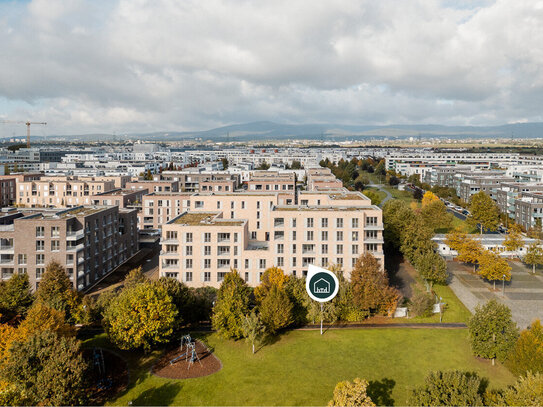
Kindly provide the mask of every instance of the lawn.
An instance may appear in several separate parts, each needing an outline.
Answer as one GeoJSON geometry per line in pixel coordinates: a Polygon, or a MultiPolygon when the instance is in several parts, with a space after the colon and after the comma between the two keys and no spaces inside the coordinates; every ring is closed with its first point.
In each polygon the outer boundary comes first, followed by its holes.
{"type": "Polygon", "coordinates": [[[367,187],[361,192],[363,193],[366,191],[371,191],[376,193],[379,197],[381,201],[386,197],[386,193],[385,192],[378,189],[379,188],[371,187],[367,187]]]}
{"type": "Polygon", "coordinates": [[[403,201],[409,204],[412,202],[417,202],[415,203],[420,204],[420,202],[416,200],[411,192],[398,190],[397,188],[389,186],[387,186],[383,189],[385,189],[392,195],[394,199],[398,199],[403,201]]]}
{"type": "MultiPolygon", "coordinates": [[[[149,373],[150,367],[159,355],[158,351],[144,356],[138,352],[118,352],[128,360],[130,371],[130,384],[128,390],[109,403],[115,405],[127,405],[130,401],[135,405],[325,405],[331,397],[335,385],[338,381],[362,377],[370,381],[370,393],[377,404],[405,405],[409,391],[413,386],[421,384],[428,371],[442,369],[458,369],[474,371],[489,379],[491,387],[500,387],[511,383],[515,378],[501,365],[492,367],[490,362],[472,357],[467,339],[467,329],[422,329],[378,328],[330,330],[321,337],[318,331],[291,331],[284,334],[274,343],[261,348],[255,356],[251,354],[249,345],[245,342],[224,340],[215,334],[208,334],[203,338],[223,364],[222,370],[210,376],[195,379],[177,380],[159,378],[149,373]]],[[[87,346],[108,346],[104,335],[100,335],[86,342],[87,346]]]]}

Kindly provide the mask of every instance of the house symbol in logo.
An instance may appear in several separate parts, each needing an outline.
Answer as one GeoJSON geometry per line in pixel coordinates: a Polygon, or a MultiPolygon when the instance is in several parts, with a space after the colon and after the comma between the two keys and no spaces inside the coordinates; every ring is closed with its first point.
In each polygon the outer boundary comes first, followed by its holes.
{"type": "Polygon", "coordinates": [[[330,294],[330,283],[321,277],[320,279],[315,282],[314,285],[314,293],[330,294]]]}

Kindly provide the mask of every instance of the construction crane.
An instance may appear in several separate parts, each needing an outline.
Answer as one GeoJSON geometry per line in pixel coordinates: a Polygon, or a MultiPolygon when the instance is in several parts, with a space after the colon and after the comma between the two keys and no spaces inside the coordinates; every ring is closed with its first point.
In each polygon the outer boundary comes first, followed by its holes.
{"type": "Polygon", "coordinates": [[[35,124],[41,125],[45,125],[47,124],[46,122],[42,122],[18,121],[1,121],[1,123],[6,124],[25,124],[27,127],[27,148],[30,148],[30,125],[35,124]]]}

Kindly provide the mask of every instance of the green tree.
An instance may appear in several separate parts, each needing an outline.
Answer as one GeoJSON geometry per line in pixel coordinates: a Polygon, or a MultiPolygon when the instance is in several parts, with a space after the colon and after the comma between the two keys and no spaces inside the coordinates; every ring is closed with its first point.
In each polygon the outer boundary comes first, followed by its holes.
{"type": "Polygon", "coordinates": [[[386,175],[386,170],[385,159],[381,160],[375,168],[375,173],[378,175],[386,175]]]}
{"type": "Polygon", "coordinates": [[[432,372],[427,376],[423,385],[413,390],[409,398],[408,405],[415,406],[483,406],[483,396],[485,385],[483,380],[474,372],[464,372],[455,370],[453,371],[440,371],[432,372]]]}
{"type": "Polygon", "coordinates": [[[543,406],[543,373],[534,373],[528,372],[526,376],[519,377],[515,383],[502,391],[492,392],[485,398],[486,405],[493,406],[543,406]]]}
{"type": "Polygon", "coordinates": [[[26,273],[13,275],[8,281],[0,283],[0,313],[6,317],[11,318],[17,315],[25,315],[27,311],[33,303],[34,299],[32,294],[28,276],[26,273]]]}
{"type": "Polygon", "coordinates": [[[161,277],[153,283],[165,289],[167,293],[171,298],[178,312],[176,320],[178,325],[182,322],[186,323],[197,322],[196,310],[192,309],[195,307],[195,300],[193,295],[189,288],[183,283],[174,278],[165,277],[161,277]]]}
{"type": "Polygon", "coordinates": [[[142,283],[122,290],[119,295],[110,301],[104,312],[104,327],[109,339],[121,349],[133,349],[142,348],[146,351],[150,350],[152,346],[158,343],[166,343],[170,338],[176,325],[177,310],[166,290],[159,285],[148,283],[142,283]]]}
{"type": "Polygon", "coordinates": [[[441,284],[445,284],[448,276],[447,265],[444,259],[439,254],[432,251],[429,251],[419,255],[415,262],[415,266],[421,277],[429,283],[428,291],[430,291],[434,283],[441,284]]]}
{"type": "Polygon", "coordinates": [[[416,216],[407,223],[401,233],[401,244],[400,249],[404,256],[413,264],[415,263],[417,258],[422,254],[434,250],[437,245],[431,240],[434,234],[432,229],[426,226],[426,225],[420,216],[416,216]]]}
{"type": "Polygon", "coordinates": [[[222,158],[221,161],[223,165],[223,170],[224,170],[228,169],[229,163],[227,158],[222,158]]]}
{"type": "Polygon", "coordinates": [[[57,334],[60,336],[75,336],[75,328],[66,322],[64,311],[59,311],[44,304],[37,301],[29,310],[26,318],[19,326],[19,330],[23,336],[30,336],[42,331],[48,330],[57,334]]]}
{"type": "Polygon", "coordinates": [[[297,160],[293,160],[291,165],[290,168],[296,170],[302,169],[303,168],[301,162],[297,160]]]}
{"type": "Polygon", "coordinates": [[[381,201],[381,198],[376,191],[370,190],[368,190],[364,192],[364,195],[371,200],[372,205],[380,205],[381,201]]]}
{"type": "Polygon", "coordinates": [[[284,286],[287,294],[293,306],[292,310],[293,326],[302,326],[308,322],[308,311],[311,300],[306,291],[306,283],[304,278],[298,278],[290,274],[284,286]]]}
{"type": "Polygon", "coordinates": [[[467,220],[470,225],[475,226],[479,225],[481,235],[484,228],[488,230],[494,231],[497,229],[499,222],[499,210],[497,206],[489,195],[482,191],[471,197],[470,206],[470,214],[467,220]]]}
{"type": "Polygon", "coordinates": [[[231,272],[227,273],[219,289],[216,302],[213,309],[212,322],[213,329],[217,330],[223,337],[238,339],[243,337],[242,325],[244,317],[248,313],[249,305],[249,288],[243,279],[241,278],[236,270],[232,270],[231,272]]]}
{"type": "Polygon", "coordinates": [[[255,354],[255,343],[257,343],[263,335],[265,331],[265,327],[262,322],[259,316],[253,310],[250,315],[246,315],[243,321],[242,326],[243,335],[246,339],[252,346],[252,353],[255,354]]]}
{"type": "Polygon", "coordinates": [[[517,325],[512,321],[510,309],[506,305],[498,303],[496,300],[491,300],[482,306],[478,305],[475,310],[474,314],[469,321],[468,325],[471,345],[473,353],[477,356],[492,360],[493,365],[496,358],[501,361],[504,361],[515,343],[519,335],[517,325]]]}
{"type": "Polygon", "coordinates": [[[537,265],[543,265],[543,250],[541,247],[541,241],[537,240],[537,241],[529,245],[527,252],[523,260],[527,264],[532,265],[532,271],[535,275],[535,270],[537,265]]]}
{"type": "Polygon", "coordinates": [[[15,341],[10,348],[8,360],[2,366],[0,376],[15,387],[24,400],[24,404],[33,405],[51,405],[56,406],[85,404],[85,373],[87,366],[81,354],[79,342],[74,339],[61,336],[49,331],[41,331],[23,341],[15,341]]]}
{"type": "Polygon", "coordinates": [[[496,287],[496,281],[499,280],[511,281],[511,268],[505,259],[496,252],[489,250],[483,250],[478,259],[479,266],[478,273],[479,274],[486,279],[493,282],[494,290],[496,287]]]}
{"type": "Polygon", "coordinates": [[[382,270],[376,258],[370,253],[366,253],[359,257],[351,273],[351,281],[354,304],[361,310],[366,310],[370,312],[386,312],[391,310],[396,304],[399,298],[399,294],[397,290],[389,286],[386,272],[382,270]]]}
{"type": "Polygon", "coordinates": [[[144,274],[140,265],[139,267],[132,269],[125,277],[123,281],[123,287],[126,288],[131,288],[136,285],[143,283],[148,282],[149,280],[144,274]]]}
{"type": "Polygon", "coordinates": [[[352,382],[344,381],[337,383],[333,393],[333,399],[329,401],[328,406],[331,407],[354,407],[358,406],[373,407],[375,405],[371,399],[367,394],[368,383],[365,379],[355,378],[352,382]]]}
{"type": "Polygon", "coordinates": [[[447,229],[451,226],[453,219],[453,215],[447,211],[446,207],[442,201],[438,199],[437,201],[433,201],[429,203],[421,209],[421,215],[424,222],[427,227],[433,230],[440,229],[447,229]]]}
{"type": "Polygon", "coordinates": [[[517,376],[525,375],[529,370],[533,373],[543,373],[543,328],[539,320],[535,320],[529,327],[521,332],[519,337],[507,359],[506,364],[510,371],[517,376]]]}
{"type": "Polygon", "coordinates": [[[394,248],[399,249],[402,242],[402,233],[410,222],[416,217],[414,213],[404,201],[398,200],[389,200],[384,204],[383,209],[384,235],[384,239],[386,244],[394,248]]]}
{"type": "Polygon", "coordinates": [[[280,329],[285,328],[293,322],[292,314],[293,306],[285,290],[274,285],[261,303],[260,310],[261,319],[269,333],[273,335],[280,329]]]}
{"type": "Polygon", "coordinates": [[[47,266],[40,283],[36,292],[36,301],[44,304],[59,311],[65,312],[68,319],[70,318],[70,311],[69,307],[73,285],[68,276],[63,266],[59,263],[55,261],[51,261],[47,266]]]}
{"type": "Polygon", "coordinates": [[[153,174],[152,174],[150,169],[147,169],[145,172],[143,179],[146,180],[153,180],[153,174]]]}

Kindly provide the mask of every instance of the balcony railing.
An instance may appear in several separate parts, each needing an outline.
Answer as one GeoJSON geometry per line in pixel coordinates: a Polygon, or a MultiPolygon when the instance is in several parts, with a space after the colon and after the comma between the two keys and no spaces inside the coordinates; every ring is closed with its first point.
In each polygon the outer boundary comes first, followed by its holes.
{"type": "Polygon", "coordinates": [[[70,241],[75,241],[84,238],[85,234],[85,232],[82,228],[81,230],[75,231],[68,231],[66,235],[67,240],[70,241]]]}

